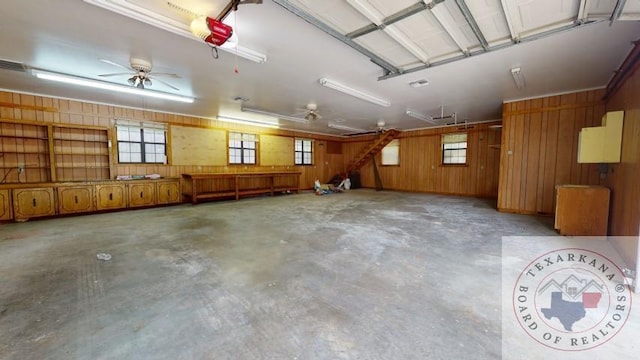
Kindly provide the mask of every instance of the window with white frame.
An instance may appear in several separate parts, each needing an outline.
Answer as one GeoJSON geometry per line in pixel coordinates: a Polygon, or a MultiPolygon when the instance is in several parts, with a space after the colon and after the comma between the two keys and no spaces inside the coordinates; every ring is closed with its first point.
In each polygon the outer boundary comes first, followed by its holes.
{"type": "Polygon", "coordinates": [[[233,132],[229,132],[229,164],[256,164],[256,159],[257,137],[255,134],[233,132]]]}
{"type": "Polygon", "coordinates": [[[381,165],[399,165],[399,149],[400,143],[398,139],[394,139],[382,149],[381,156],[381,165]]]}
{"type": "Polygon", "coordinates": [[[165,124],[132,122],[126,121],[116,121],[116,134],[118,149],[118,163],[147,163],[166,164],[166,129],[165,124]]]}
{"type": "Polygon", "coordinates": [[[295,165],[313,165],[313,144],[312,140],[304,139],[295,139],[294,149],[295,151],[295,165]]]}
{"type": "Polygon", "coordinates": [[[467,133],[457,133],[455,134],[446,134],[442,135],[442,165],[465,165],[467,162],[467,133]]]}

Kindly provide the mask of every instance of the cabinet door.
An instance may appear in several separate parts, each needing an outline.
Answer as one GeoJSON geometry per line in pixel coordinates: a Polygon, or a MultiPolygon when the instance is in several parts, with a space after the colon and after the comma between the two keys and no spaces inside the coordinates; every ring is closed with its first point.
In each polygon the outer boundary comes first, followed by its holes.
{"type": "Polygon", "coordinates": [[[57,188],[58,198],[58,210],[59,214],[65,214],[83,212],[90,212],[95,210],[93,198],[93,186],[71,186],[69,187],[61,187],[57,188]]]}
{"type": "Polygon", "coordinates": [[[157,203],[162,204],[179,203],[181,199],[180,198],[180,191],[179,180],[173,181],[163,181],[157,183],[157,203]]]}
{"type": "Polygon", "coordinates": [[[106,184],[104,185],[96,185],[97,203],[97,210],[115,209],[122,208],[126,207],[125,186],[124,184],[106,184]]]}
{"type": "Polygon", "coordinates": [[[16,219],[27,219],[35,217],[55,215],[56,211],[55,212],[54,192],[53,188],[29,188],[25,189],[13,189],[13,196],[14,214],[16,219]]]}
{"type": "Polygon", "coordinates": [[[151,182],[140,182],[136,183],[128,183],[128,201],[129,207],[133,207],[148,206],[155,204],[155,192],[156,188],[155,183],[151,182]]]}
{"type": "Polygon", "coordinates": [[[11,220],[13,216],[12,215],[11,203],[10,198],[10,191],[7,189],[3,189],[5,190],[0,190],[0,220],[11,220]]]}

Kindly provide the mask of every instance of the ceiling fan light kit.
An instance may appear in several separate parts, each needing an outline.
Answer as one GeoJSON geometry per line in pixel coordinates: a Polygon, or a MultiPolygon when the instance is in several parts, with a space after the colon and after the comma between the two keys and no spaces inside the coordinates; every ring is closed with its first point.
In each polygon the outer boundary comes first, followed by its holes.
{"type": "Polygon", "coordinates": [[[195,98],[186,96],[172,94],[145,89],[137,87],[133,87],[106,82],[97,80],[50,72],[36,69],[32,69],[31,72],[36,78],[69,84],[94,88],[116,92],[131,94],[160,99],[188,103],[193,103],[195,98]]]}
{"type": "Polygon", "coordinates": [[[371,95],[338,82],[325,78],[319,79],[319,83],[323,86],[327,87],[358,98],[383,107],[391,107],[391,101],[371,95]]]}

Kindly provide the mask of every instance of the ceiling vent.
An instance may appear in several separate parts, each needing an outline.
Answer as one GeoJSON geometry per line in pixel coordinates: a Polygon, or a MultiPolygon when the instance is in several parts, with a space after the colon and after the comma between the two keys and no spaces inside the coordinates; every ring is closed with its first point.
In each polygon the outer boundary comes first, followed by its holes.
{"type": "Polygon", "coordinates": [[[26,72],[26,69],[24,64],[23,63],[6,60],[0,59],[0,69],[5,70],[21,72],[26,72]]]}

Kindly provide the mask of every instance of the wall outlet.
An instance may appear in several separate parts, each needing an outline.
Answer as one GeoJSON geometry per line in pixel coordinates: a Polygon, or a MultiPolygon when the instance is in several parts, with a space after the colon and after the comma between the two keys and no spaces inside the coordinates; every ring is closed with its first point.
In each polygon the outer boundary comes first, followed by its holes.
{"type": "Polygon", "coordinates": [[[17,170],[18,168],[18,173],[20,173],[24,172],[25,168],[25,166],[23,165],[18,165],[17,170]]]}

